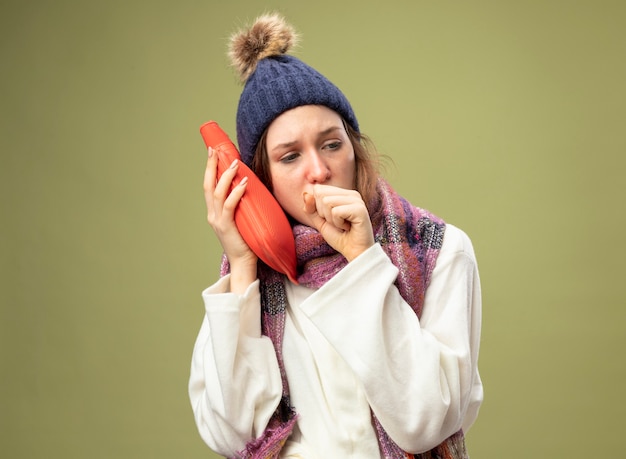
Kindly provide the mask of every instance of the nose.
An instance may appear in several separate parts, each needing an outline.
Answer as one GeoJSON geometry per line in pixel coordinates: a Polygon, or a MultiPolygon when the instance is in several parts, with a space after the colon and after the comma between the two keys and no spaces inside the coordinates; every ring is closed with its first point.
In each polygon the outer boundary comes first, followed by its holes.
{"type": "Polygon", "coordinates": [[[327,165],[317,151],[314,151],[309,154],[308,162],[307,177],[310,183],[323,183],[330,179],[331,174],[330,170],[327,165]]]}

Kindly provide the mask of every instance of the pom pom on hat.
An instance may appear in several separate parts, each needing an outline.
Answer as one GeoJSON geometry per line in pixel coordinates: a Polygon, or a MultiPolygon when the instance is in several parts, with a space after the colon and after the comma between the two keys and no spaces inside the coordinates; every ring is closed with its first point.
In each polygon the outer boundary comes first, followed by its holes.
{"type": "Polygon", "coordinates": [[[232,35],[228,55],[242,82],[246,81],[256,68],[257,62],[267,57],[285,54],[297,44],[298,36],[294,29],[278,14],[267,14],[259,17],[249,29],[242,30],[232,35]]]}
{"type": "Polygon", "coordinates": [[[275,118],[290,109],[304,105],[323,105],[337,112],[355,131],[359,132],[358,122],[349,102],[342,92],[320,73],[297,58],[286,54],[297,42],[298,37],[294,29],[278,14],[268,14],[259,17],[249,28],[238,32],[232,36],[228,54],[232,64],[244,85],[237,111],[237,134],[238,144],[242,159],[247,165],[251,164],[257,145],[263,133],[275,118]]]}

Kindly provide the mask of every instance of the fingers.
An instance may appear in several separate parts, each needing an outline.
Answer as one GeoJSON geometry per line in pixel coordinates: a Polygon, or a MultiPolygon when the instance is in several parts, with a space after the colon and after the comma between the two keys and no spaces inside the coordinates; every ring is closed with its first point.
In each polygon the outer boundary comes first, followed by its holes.
{"type": "Polygon", "coordinates": [[[321,234],[323,232],[323,228],[327,225],[325,218],[320,215],[317,211],[316,200],[312,194],[305,192],[303,195],[304,207],[304,211],[310,216],[311,222],[311,226],[318,230],[321,234]]]}
{"type": "Polygon", "coordinates": [[[305,192],[303,193],[304,211],[309,214],[313,214],[316,213],[316,207],[315,198],[312,194],[305,192]]]}
{"type": "Polygon", "coordinates": [[[343,255],[349,262],[355,258],[374,244],[374,238],[370,219],[367,208],[359,193],[354,190],[350,190],[324,185],[315,185],[312,193],[303,193],[304,209],[310,217],[310,221],[332,247],[343,255]]]}
{"type": "Polygon", "coordinates": [[[344,205],[333,207],[331,208],[331,212],[330,220],[334,226],[344,231],[350,231],[352,224],[360,222],[359,214],[360,206],[357,204],[352,204],[348,205],[344,205]]]}
{"type": "Polygon", "coordinates": [[[225,194],[231,185],[232,181],[236,174],[239,164],[239,160],[234,160],[230,165],[222,174],[219,180],[217,180],[218,170],[217,171],[218,161],[218,153],[213,148],[209,147],[208,150],[208,157],[204,177],[204,193],[210,193],[225,194]]]}
{"type": "Polygon", "coordinates": [[[353,215],[355,214],[350,210],[354,207],[351,205],[347,205],[333,204],[326,201],[322,208],[321,217],[339,230],[344,231],[349,231],[354,220],[353,215]]]}
{"type": "Polygon", "coordinates": [[[204,180],[203,185],[205,194],[209,192],[212,193],[215,187],[217,170],[217,156],[214,151],[212,147],[208,147],[208,152],[207,163],[204,175],[204,180]]]}
{"type": "Polygon", "coordinates": [[[305,202],[305,211],[312,215],[314,211],[323,219],[338,229],[344,231],[348,231],[352,224],[358,223],[369,218],[366,207],[360,195],[357,191],[327,186],[315,186],[313,195],[306,193],[305,202]]]}
{"type": "Polygon", "coordinates": [[[203,188],[207,210],[207,218],[210,223],[214,218],[215,211],[214,198],[214,193],[216,184],[217,168],[217,156],[214,150],[210,146],[208,149],[207,165],[204,174],[203,188]]]}
{"type": "Polygon", "coordinates": [[[248,181],[248,177],[244,177],[232,190],[224,202],[224,211],[230,214],[234,214],[234,212],[245,192],[248,181]]]}
{"type": "Polygon", "coordinates": [[[226,201],[230,191],[233,186],[233,180],[237,173],[239,164],[239,160],[234,160],[230,165],[221,175],[216,185],[214,192],[215,197],[222,201],[226,201]]]}
{"type": "MultiPolygon", "coordinates": [[[[245,176],[235,185],[237,173],[239,169],[239,161],[234,161],[223,172],[220,164],[218,174],[218,152],[209,147],[208,152],[207,164],[204,175],[204,191],[207,209],[207,219],[219,241],[230,263],[231,272],[241,285],[249,285],[250,279],[254,279],[256,275],[256,257],[241,235],[236,225],[235,218],[235,211],[245,193],[249,179],[245,176]]],[[[236,289],[233,283],[230,288],[236,289]]]]}
{"type": "Polygon", "coordinates": [[[228,220],[232,220],[234,211],[245,191],[248,180],[245,176],[236,186],[232,186],[239,167],[239,160],[233,161],[229,167],[223,171],[218,179],[218,156],[216,151],[209,147],[208,154],[207,165],[204,176],[204,182],[203,186],[207,208],[209,222],[214,224],[224,217],[228,220]]]}

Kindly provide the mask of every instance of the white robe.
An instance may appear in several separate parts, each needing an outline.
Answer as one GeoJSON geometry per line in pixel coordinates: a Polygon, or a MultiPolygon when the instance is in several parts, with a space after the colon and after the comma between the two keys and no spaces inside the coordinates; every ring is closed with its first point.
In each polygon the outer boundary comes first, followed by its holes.
{"type": "MultiPolygon", "coordinates": [[[[374,412],[390,437],[407,452],[422,452],[431,449],[461,428],[466,432],[476,418],[484,394],[477,366],[481,321],[480,283],[473,248],[466,233],[447,223],[442,247],[426,295],[422,315],[419,320],[393,284],[398,271],[378,244],[356,258],[320,289],[314,290],[288,283],[286,289],[289,305],[286,316],[283,354],[292,403],[300,417],[281,458],[379,457],[376,434],[371,422],[370,409],[374,412]]],[[[241,450],[250,439],[260,436],[280,400],[282,384],[273,346],[269,338],[261,335],[259,281],[252,283],[243,296],[229,293],[229,275],[203,292],[206,313],[194,348],[189,386],[190,397],[200,435],[212,450],[228,457],[241,450]]]]}

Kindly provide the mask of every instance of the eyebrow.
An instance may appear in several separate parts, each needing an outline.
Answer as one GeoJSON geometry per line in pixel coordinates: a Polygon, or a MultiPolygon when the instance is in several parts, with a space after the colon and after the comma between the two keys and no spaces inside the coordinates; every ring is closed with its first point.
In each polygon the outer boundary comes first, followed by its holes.
{"type": "MultiPolygon", "coordinates": [[[[299,142],[297,140],[293,140],[276,145],[275,147],[271,149],[272,152],[281,149],[291,148],[299,142]]],[[[342,126],[332,126],[320,132],[317,135],[318,138],[323,137],[337,130],[341,130],[342,126]]]]}

